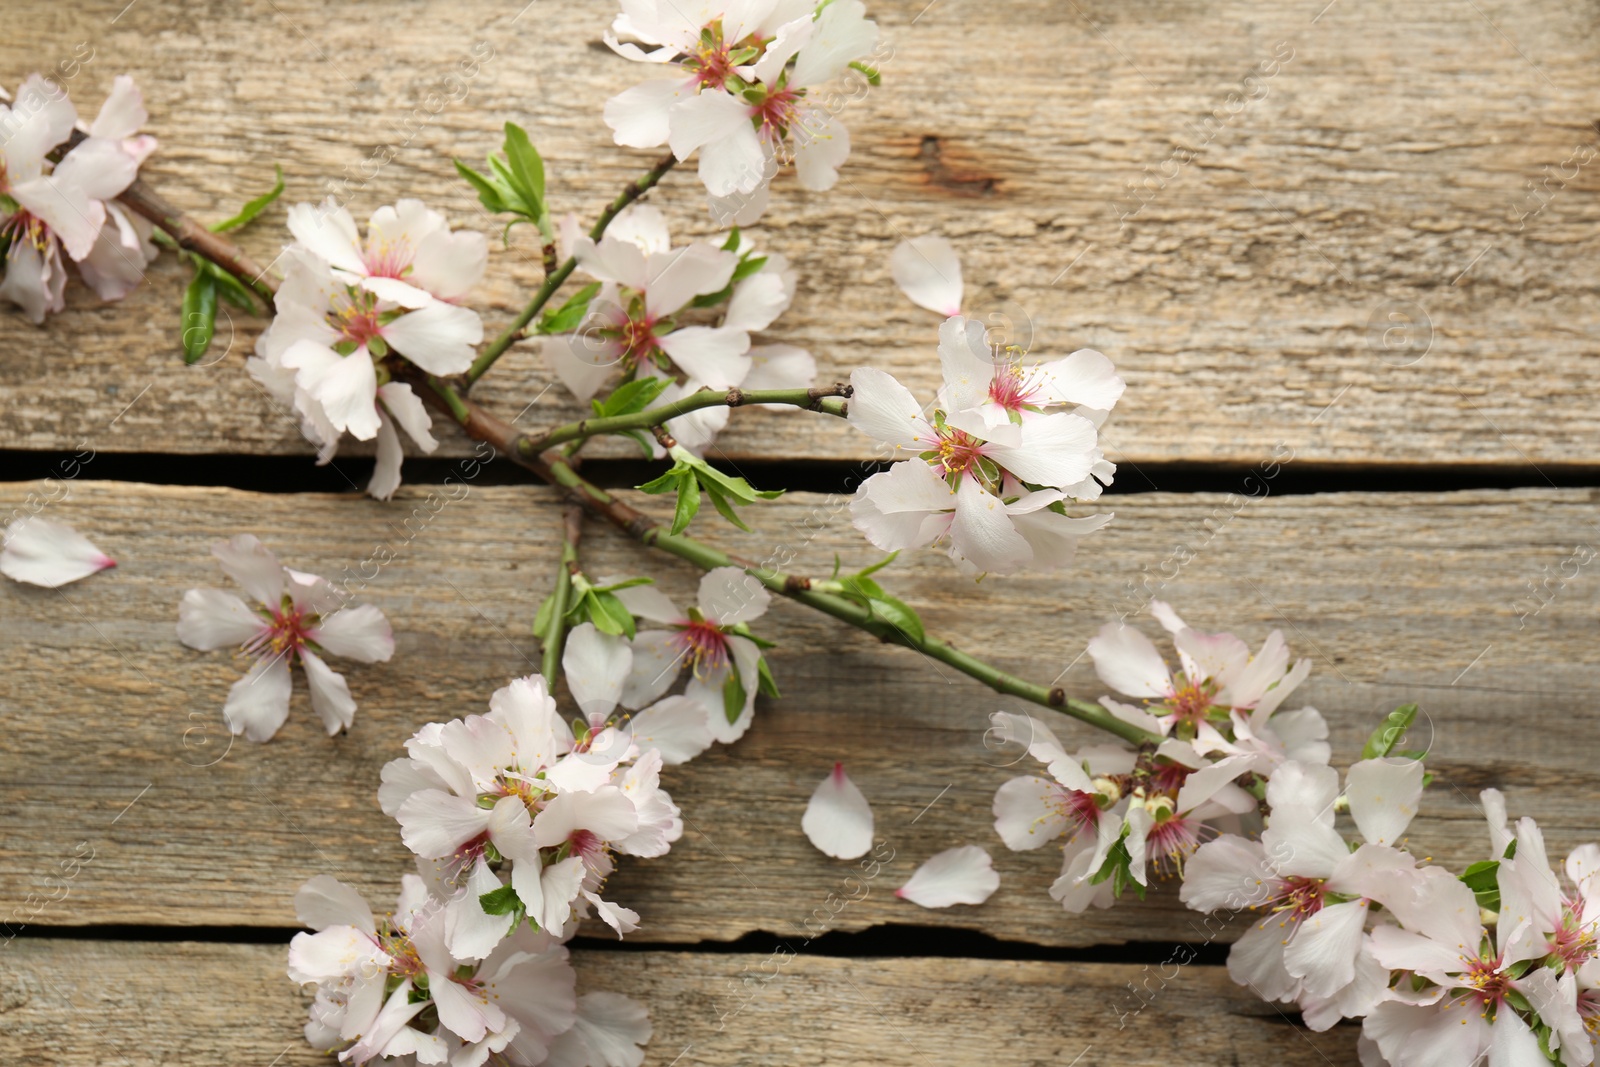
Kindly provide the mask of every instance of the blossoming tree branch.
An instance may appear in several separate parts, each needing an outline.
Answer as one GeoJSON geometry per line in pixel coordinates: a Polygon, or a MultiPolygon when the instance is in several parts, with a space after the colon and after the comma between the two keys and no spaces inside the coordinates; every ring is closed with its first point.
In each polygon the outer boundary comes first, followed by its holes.
{"type": "MultiPolygon", "coordinates": [[[[1424,751],[1407,747],[1416,705],[1395,709],[1339,774],[1321,714],[1291,701],[1310,669],[1274,630],[1256,649],[1236,635],[1198,631],[1161,600],[1148,606],[1175,655],[1165,656],[1135,619],[1108,620],[1087,649],[1106,691],[1092,702],[1014,675],[933,635],[891,586],[898,554],[935,548],[965,583],[1069,567],[1078,541],[1112,522],[1094,506],[1115,474],[1098,434],[1126,387],[1106,355],[1084,348],[1034,363],[965,313],[958,251],[937,234],[901,242],[889,262],[903,296],[929,312],[928,355],[944,373],[938,393],[920,398],[874,366],[822,383],[810,352],[774,339],[805,270],[752,237],[786,168],[805,191],[827,193],[851,152],[844,105],[879,82],[879,31],[859,0],[625,0],[605,43],[650,75],[612,97],[601,116],[616,145],[650,153],[646,167],[593,221],[555,213],[557,184],[527,131],[509,121],[498,153],[453,165],[500,227],[534,227],[545,278],[515,317],[490,338],[470,301],[489,264],[492,240],[401,194],[360,224],[333,200],[288,208],[289,243],[268,271],[228,236],[273,208],[284,182],[212,226],[187,217],[136,175],[156,147],[138,88],[125,76],[88,124],[56,83],[34,74],[0,108],[0,231],[7,246],[2,296],[36,324],[63,310],[69,265],[105,301],[125,296],[164,247],[192,266],[181,309],[181,356],[195,363],[209,350],[220,301],[271,318],[244,370],[292,411],[326,463],[346,438],[376,442],[372,497],[396,493],[407,446],[431,453],[441,418],[565,492],[561,560],[531,627],[544,646],[542,670],[483,695],[487,711],[421,727],[372,786],[416,864],[381,917],[354,889],[321,875],[300,888],[287,976],[314,992],[306,1040],[348,1063],[637,1067],[652,1031],[647,1006],[618,991],[579,991],[565,945],[587,917],[627,936],[640,917],[605,888],[620,858],[664,856],[685,826],[662,773],[752,729],[759,697],[780,697],[759,623],[775,594],[949,666],[1040,711],[993,713],[989,735],[1040,764],[996,791],[993,829],[1010,850],[1060,849],[1060,872],[1049,891],[1068,914],[1115,904],[1168,879],[1195,910],[1254,913],[1229,955],[1229,974],[1264,1000],[1294,1006],[1313,1030],[1360,1019],[1363,1063],[1403,1066],[1591,1064],[1600,1027],[1600,845],[1582,845],[1556,867],[1536,826],[1487,789],[1482,859],[1456,872],[1407,851],[1405,834],[1431,780],[1424,751]],[[715,548],[718,523],[749,529],[781,487],[755,487],[703,458],[720,430],[752,404],[828,421],[873,441],[887,464],[854,492],[851,522],[885,558],[857,573],[795,574],[715,548]],[[531,342],[590,417],[530,433],[514,428],[472,400],[472,387],[514,346],[531,342]],[[583,564],[584,521],[598,520],[705,571],[693,605],[673,604],[646,575],[593,575],[583,564]],[[666,468],[638,489],[661,500],[653,515],[583,477],[581,451],[602,437],[625,439],[666,468]],[[647,194],[692,160],[721,238],[677,243],[647,194]],[[1109,735],[1070,748],[1068,718],[1109,735]]],[[[231,732],[265,743],[290,714],[296,667],[329,734],[355,728],[356,698],[327,658],[385,662],[395,647],[386,616],[243,531],[212,549],[217,566],[243,594],[196,587],[178,605],[177,639],[199,652],[238,648],[250,662],[221,709],[231,732]]],[[[0,571],[16,580],[55,587],[113,565],[84,534],[33,515],[7,529],[0,571]]],[[[873,807],[840,764],[817,785],[801,829],[826,856],[858,861],[873,849],[873,807]]],[[[932,856],[896,894],[922,908],[982,904],[999,884],[987,851],[969,844],[932,856]]]]}

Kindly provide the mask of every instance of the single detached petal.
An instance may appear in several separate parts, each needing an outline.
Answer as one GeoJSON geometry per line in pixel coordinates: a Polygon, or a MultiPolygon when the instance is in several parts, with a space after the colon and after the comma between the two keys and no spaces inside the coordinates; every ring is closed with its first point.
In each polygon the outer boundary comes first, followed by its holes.
{"type": "Polygon", "coordinates": [[[5,531],[4,546],[0,551],[0,572],[17,581],[49,588],[56,588],[115,565],[114,561],[68,525],[36,516],[31,516],[13,521],[5,531]]]}
{"type": "Polygon", "coordinates": [[[978,846],[964,845],[941,852],[922,864],[907,882],[896,891],[896,896],[927,908],[942,908],[957,904],[979,905],[985,902],[999,886],[999,877],[987,852],[978,846]]]}
{"type": "Polygon", "coordinates": [[[801,821],[803,831],[814,846],[825,854],[840,859],[856,859],[872,848],[874,817],[866,798],[846,774],[842,763],[836,763],[831,773],[818,785],[809,802],[801,821]]]}
{"type": "Polygon", "coordinates": [[[900,242],[890,256],[891,274],[896,284],[914,304],[949,317],[960,314],[963,289],[961,266],[956,251],[948,240],[936,233],[900,242]]]}

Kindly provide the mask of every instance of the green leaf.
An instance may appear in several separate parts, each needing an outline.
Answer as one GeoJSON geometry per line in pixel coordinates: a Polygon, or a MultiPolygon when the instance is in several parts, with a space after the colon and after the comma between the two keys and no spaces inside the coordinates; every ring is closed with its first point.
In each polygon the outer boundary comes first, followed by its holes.
{"type": "Polygon", "coordinates": [[[605,416],[613,416],[631,414],[646,409],[670,384],[665,378],[645,377],[623,383],[602,402],[600,413],[605,416]]]}
{"type": "Polygon", "coordinates": [[[767,263],[767,256],[754,256],[741,260],[735,268],[731,276],[731,282],[736,283],[758,272],[767,263]]]}
{"type": "Polygon", "coordinates": [[[506,915],[521,910],[522,904],[513,887],[505,884],[498,889],[480,895],[480,905],[488,915],[506,915]]]}
{"type": "Polygon", "coordinates": [[[191,365],[203,358],[213,338],[217,308],[217,288],[214,278],[205,270],[197,270],[185,292],[182,303],[182,341],[185,363],[191,365]]]}
{"type": "Polygon", "coordinates": [[[877,69],[859,61],[853,61],[848,64],[850,68],[856,70],[864,75],[870,86],[878,88],[881,84],[881,74],[877,69]]]}
{"type": "Polygon", "coordinates": [[[471,184],[477,192],[481,203],[490,213],[502,213],[510,210],[500,190],[496,184],[458,159],[453,160],[457,173],[471,184]]]}
{"type": "Polygon", "coordinates": [[[244,226],[252,221],[281,195],[285,187],[282,168],[275,164],[276,179],[274,187],[268,192],[247,202],[238,214],[211,227],[211,231],[219,233],[230,231],[244,226]]]}
{"type": "Polygon", "coordinates": [[[566,301],[558,309],[544,311],[536,331],[545,334],[556,334],[570,332],[578,327],[587,313],[590,303],[601,287],[600,283],[592,283],[585,286],[566,301]]]}
{"type": "MultiPolygon", "coordinates": [[[[635,619],[621,600],[611,592],[592,590],[588,595],[599,608],[618,629],[606,632],[620,633],[632,640],[637,634],[635,619]]],[[[597,628],[601,628],[597,622],[597,628]]]]}
{"type": "Polygon", "coordinates": [[[743,712],[747,696],[737,670],[731,670],[723,688],[724,710],[727,721],[731,724],[735,723],[743,712]]]}
{"type": "Polygon", "coordinates": [[[626,437],[637,443],[646,457],[653,456],[654,452],[650,440],[641,431],[635,430],[626,430],[617,435],[626,437]]]}
{"type": "Polygon", "coordinates": [[[1500,910],[1501,900],[1498,884],[1499,860],[1487,860],[1473,863],[1459,876],[1459,880],[1472,890],[1480,907],[1493,911],[1500,910]]]}
{"type": "Polygon", "coordinates": [[[640,576],[596,587],[596,592],[609,592],[646,585],[655,584],[652,578],[640,576]]]}
{"type": "Polygon", "coordinates": [[[548,631],[553,618],[556,600],[555,592],[553,590],[541,603],[533,623],[532,632],[535,636],[544,637],[548,631]]]}
{"type": "Polygon", "coordinates": [[[738,528],[747,532],[752,532],[750,527],[739,517],[731,504],[721,492],[708,486],[706,491],[716,509],[725,519],[738,528]]]}
{"type": "Polygon", "coordinates": [[[207,260],[199,259],[200,269],[210,274],[218,289],[219,295],[241,310],[253,314],[257,313],[258,307],[255,294],[230,272],[207,260]]]}
{"type": "Polygon", "coordinates": [[[1417,704],[1405,704],[1391,712],[1369,738],[1362,749],[1362,760],[1386,757],[1396,746],[1416,719],[1419,710],[1417,704]]]}
{"type": "Polygon", "coordinates": [[[659,495],[669,491],[677,489],[678,482],[687,475],[693,477],[688,468],[680,462],[675,462],[674,466],[662,475],[648,482],[636,487],[639,491],[652,495],[659,495]]]}
{"type": "Polygon", "coordinates": [[[781,695],[770,671],[766,657],[762,656],[758,661],[758,693],[773,698],[777,698],[781,695]]]}
{"type": "MultiPolygon", "coordinates": [[[[677,535],[686,530],[700,507],[700,487],[698,481],[692,476],[680,478],[679,488],[673,522],[670,529],[670,534],[677,535]]],[[[712,493],[712,500],[722,512],[725,506],[716,495],[712,493]]]]}
{"type": "Polygon", "coordinates": [[[732,252],[739,246],[740,240],[740,230],[738,226],[734,226],[731,231],[728,237],[724,242],[720,248],[724,251],[732,252]]]}
{"type": "Polygon", "coordinates": [[[858,577],[865,577],[875,573],[883,569],[893,562],[898,557],[898,550],[891,553],[880,561],[869,566],[856,573],[858,577]]]}
{"type": "Polygon", "coordinates": [[[915,611],[901,601],[891,596],[883,595],[870,598],[869,605],[874,615],[882,618],[911,640],[919,644],[925,639],[925,631],[922,623],[915,611]]]}
{"type": "Polygon", "coordinates": [[[623,632],[623,628],[618,620],[612,617],[599,601],[596,594],[589,592],[582,598],[582,607],[589,621],[601,632],[614,636],[620,636],[623,632]]]}
{"type": "Polygon", "coordinates": [[[545,174],[542,160],[524,129],[508,121],[504,127],[505,136],[504,149],[514,183],[513,188],[520,192],[535,216],[542,215],[545,189],[545,174]]]}

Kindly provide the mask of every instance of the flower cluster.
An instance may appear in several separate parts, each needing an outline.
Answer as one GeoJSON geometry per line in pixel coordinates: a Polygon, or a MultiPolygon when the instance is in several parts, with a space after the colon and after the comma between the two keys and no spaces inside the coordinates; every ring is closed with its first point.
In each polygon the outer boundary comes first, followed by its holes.
{"type": "MultiPolygon", "coordinates": [[[[828,108],[817,106],[807,94],[870,56],[878,36],[877,25],[866,18],[862,0],[730,0],[681,6],[673,0],[625,0],[605,40],[619,55],[670,70],[619,94],[606,103],[604,118],[619,145],[641,148],[668,146],[680,162],[700,151],[699,170],[715,219],[745,225],[757,220],[766,207],[769,185],[781,161],[792,158],[798,180],[807,190],[831,189],[851,147],[847,129],[828,108]]],[[[863,75],[874,82],[878,75],[868,67],[863,75]]]]}
{"type": "Polygon", "coordinates": [[[226,573],[257,602],[253,607],[232,593],[206,588],[189,589],[180,600],[177,634],[185,645],[204,652],[234,646],[254,664],[232,688],[222,711],[232,733],[260,742],[270,740],[287,718],[292,688],[291,666],[298,661],[306,677],[313,707],[331,736],[351,725],[356,707],[345,680],[325,663],[320,654],[331,654],[367,663],[387,661],[395,651],[391,626],[380,610],[370,605],[346,606],[342,592],[324,578],[287,568],[254,535],[242,534],[211,548],[226,573]]]}
{"type": "Polygon", "coordinates": [[[1491,789],[1481,797],[1490,818],[1491,856],[1457,876],[1406,851],[1403,844],[1427,780],[1421,752],[1394,751],[1417,712],[1411,705],[1390,717],[1342,778],[1328,763],[1327,726],[1315,709],[1279,710],[1310,669],[1306,660],[1291,665],[1281,634],[1273,632],[1256,655],[1236,636],[1196,632],[1159,600],[1151,608],[1173,639],[1182,667],[1173,672],[1150,641],[1123,623],[1108,624],[1087,649],[1103,682],[1144,707],[1102,697],[1105,708],[1152,739],[1145,749],[1100,745],[1069,753],[1042,722],[1003,711],[993,717],[1001,738],[1023,744],[1049,775],[1012,778],[994,796],[995,829],[1011,849],[1033,849],[1064,837],[1062,873],[1049,892],[1070,911],[1110,906],[1126,887],[1143,894],[1151,873],[1181,880],[1180,900],[1198,911],[1253,911],[1259,915],[1229,951],[1229,974],[1267,1000],[1293,1003],[1311,1028],[1321,1031],[1346,1018],[1363,1020],[1362,1063],[1401,1067],[1488,1062],[1492,1067],[1553,1062],[1588,1066],[1600,1031],[1600,845],[1582,845],[1565,862],[1566,884],[1551,871],[1542,837],[1531,819],[1508,828],[1503,799],[1491,789]]]}
{"type": "Polygon", "coordinates": [[[296,242],[285,250],[286,273],[275,297],[275,317],[256,342],[256,354],[246,363],[251,374],[279,401],[291,405],[301,422],[302,433],[319,448],[319,464],[332,460],[344,432],[361,441],[377,439],[378,462],[367,491],[386,500],[398,489],[403,452],[397,425],[426,453],[437,448],[426,409],[407,382],[394,380],[395,360],[403,360],[432,375],[456,375],[469,368],[484,331],[478,313],[457,304],[482,277],[487,261],[487,242],[481,233],[451,230],[443,216],[413,199],[374,212],[363,240],[350,213],[330,200],[319,208],[300,203],[290,210],[288,224],[296,242]]]}
{"type": "Polygon", "coordinates": [[[638,1067],[651,1029],[644,1006],[614,993],[576,994],[564,944],[591,910],[621,935],[638,928],[638,913],[600,896],[616,855],[663,856],[684,830],[678,809],[658,783],[663,756],[590,708],[608,706],[604,680],[593,674],[598,634],[589,626],[567,646],[564,668],[585,715],[567,724],[539,674],[516,680],[491,696],[489,713],[423,726],[406,744],[408,755],[385,766],[378,798],[384,811],[399,822],[403,842],[417,856],[417,875],[405,875],[397,912],[379,925],[354,891],[324,876],[307,883],[297,900],[301,919],[318,933],[297,935],[290,949],[289,977],[316,987],[307,1038],[351,1063],[449,1063],[453,1067],[476,1067],[487,1062],[566,1067],[638,1067]]]}
{"type": "Polygon", "coordinates": [[[80,275],[103,300],[121,300],[143,280],[144,267],[156,256],[151,224],[114,202],[136,179],[140,164],[158,147],[154,138],[137,133],[148,119],[140,92],[129,75],[115,77],[112,91],[91,124],[84,126],[63,87],[34,73],[22,83],[14,100],[0,88],[0,118],[0,244],[6,245],[4,279],[0,283],[0,297],[17,305],[37,325],[50,313],[63,311],[66,275],[63,254],[77,265],[80,275]]]}
{"type": "MultiPolygon", "coordinates": [[[[700,241],[673,248],[663,214],[651,205],[636,205],[618,214],[599,241],[577,235],[575,222],[564,225],[564,242],[581,270],[601,283],[576,331],[546,339],[543,349],[557,375],[579,400],[588,401],[617,373],[622,383],[653,378],[666,383],[657,400],[665,404],[701,390],[805,388],[815,379],[816,363],[805,349],[783,344],[752,345],[751,333],[765,329],[790,306],[797,277],[782,254],[761,254],[736,230],[718,244],[700,241]],[[717,316],[715,324],[685,322],[690,315],[717,316]]],[[[728,409],[706,408],[665,423],[679,443],[699,455],[728,421],[728,409]]]]}
{"type": "Polygon", "coordinates": [[[316,987],[305,1033],[310,1045],[351,1064],[448,1064],[452,1067],[479,1067],[486,1063],[572,1067],[639,1067],[652,1029],[644,1007],[628,997],[602,991],[576,996],[576,980],[565,946],[552,934],[519,927],[483,957],[461,955],[448,947],[444,909],[419,876],[405,875],[395,912],[379,922],[356,890],[324,874],[308,881],[296,896],[297,915],[315,933],[298,933],[289,945],[289,979],[316,987]]]}

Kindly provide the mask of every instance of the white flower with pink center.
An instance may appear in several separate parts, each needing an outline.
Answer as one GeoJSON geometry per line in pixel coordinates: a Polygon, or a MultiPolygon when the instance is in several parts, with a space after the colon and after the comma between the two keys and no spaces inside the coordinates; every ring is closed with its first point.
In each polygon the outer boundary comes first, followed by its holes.
{"type": "Polygon", "coordinates": [[[1167,603],[1153,600],[1150,611],[1172,637],[1182,668],[1174,673],[1153,643],[1138,630],[1124,622],[1107,623],[1087,646],[1099,677],[1117,693],[1146,700],[1143,709],[1103,696],[1100,702],[1117,717],[1146,731],[1192,743],[1199,756],[1252,755],[1257,772],[1265,774],[1285,759],[1324,763],[1330,758],[1327,723],[1314,707],[1282,712],[1279,707],[1310,673],[1310,659],[1302,658],[1290,666],[1289,651],[1280,631],[1273,630],[1254,657],[1243,640],[1229,633],[1203,633],[1188,626],[1167,603]]]}
{"type": "MultiPolygon", "coordinates": [[[[939,543],[970,573],[1009,574],[1030,567],[1053,570],[1069,564],[1079,538],[1111,520],[1109,514],[1076,519],[1066,514],[1066,502],[1103,462],[1095,422],[1077,413],[1053,412],[991,430],[976,409],[935,407],[929,416],[906,388],[881,369],[861,368],[852,373],[853,395],[848,407],[849,422],[888,448],[893,459],[909,453],[915,456],[863,481],[851,505],[855,524],[873,544],[890,552],[939,543]]],[[[969,351],[968,321],[955,316],[940,327],[940,350],[950,387],[951,350],[969,351]]]]}
{"type": "Polygon", "coordinates": [[[633,707],[651,703],[663,695],[687,668],[690,677],[682,697],[698,707],[711,738],[724,744],[738,740],[750,726],[757,692],[762,688],[762,651],[746,624],[764,614],[772,597],[756,579],[735,567],[719,567],[705,573],[700,584],[697,606],[684,612],[652,585],[619,589],[616,594],[634,615],[665,625],[665,629],[640,630],[632,643],[632,665],[623,702],[633,707]]]}
{"type": "MultiPolygon", "coordinates": [[[[458,374],[469,368],[484,331],[478,313],[447,301],[461,291],[453,284],[431,294],[416,287],[425,278],[406,271],[406,281],[379,275],[358,275],[346,266],[335,267],[318,252],[297,244],[285,252],[289,266],[275,298],[276,317],[256,341],[256,355],[246,362],[250,373],[281,401],[292,405],[302,422],[302,433],[319,446],[319,463],[331,461],[345,432],[360,440],[378,439],[378,463],[368,491],[381,500],[390,497],[398,486],[403,451],[397,428],[403,429],[425,453],[437,448],[427,411],[408,384],[391,380],[389,360],[400,357],[435,375],[458,374]]],[[[309,206],[300,204],[290,213],[300,231],[323,229],[321,244],[326,249],[344,229],[325,217],[320,224],[309,218],[309,206]]],[[[452,245],[475,246],[469,235],[435,229],[427,234],[452,245]]],[[[413,218],[421,205],[403,201],[397,219],[413,218]]],[[[463,287],[481,272],[481,265],[452,278],[463,287]]],[[[375,218],[381,226],[388,217],[382,211],[375,218]]]]}
{"type": "MultiPolygon", "coordinates": [[[[583,270],[604,284],[575,334],[550,337],[543,347],[558,376],[579,399],[589,400],[613,377],[623,382],[644,377],[671,379],[655,403],[665,404],[707,388],[779,389],[809,387],[816,376],[815,360],[804,349],[779,344],[751,346],[751,334],[766,328],[791,304],[797,277],[782,254],[759,254],[742,235],[716,246],[701,241],[673,248],[663,214],[651,205],[634,205],[618,215],[599,242],[573,235],[568,243],[583,270]]],[[[700,455],[729,420],[729,409],[710,407],[667,422],[667,429],[681,445],[700,455]]]]}
{"type": "Polygon", "coordinates": [[[389,660],[395,648],[391,627],[381,611],[370,605],[347,607],[339,591],[325,579],[287,568],[251,534],[240,534],[211,548],[225,572],[255,600],[255,607],[229,592],[204,588],[187,590],[180,603],[177,633],[185,645],[204,652],[234,646],[254,662],[247,674],[233,685],[222,711],[231,731],[259,742],[269,741],[287,718],[292,690],[291,666],[298,662],[306,676],[313,707],[331,736],[351,725],[356,707],[345,680],[321,659],[324,653],[369,663],[389,660]]]}
{"type": "Polygon", "coordinates": [[[1371,953],[1384,968],[1405,972],[1363,1022],[1363,1035],[1375,1043],[1387,1062],[1398,1067],[1481,1062],[1486,1055],[1494,1067],[1547,1063],[1538,1030],[1545,1029],[1549,1046],[1566,1064],[1587,1065],[1593,1061],[1594,1045],[1578,1009],[1575,977],[1539,964],[1546,951],[1539,940],[1523,936],[1533,920],[1502,908],[1493,935],[1486,929],[1474,891],[1442,867],[1419,868],[1412,891],[1384,899],[1388,912],[1400,925],[1381,924],[1371,934],[1371,953]]]}
{"type": "Polygon", "coordinates": [[[454,955],[445,942],[445,901],[431,895],[420,877],[406,874],[395,913],[378,922],[356,890],[324,874],[307,881],[296,896],[297,915],[316,932],[296,934],[289,946],[287,974],[294,983],[315,986],[306,1035],[312,1046],[351,1064],[429,1063],[482,1064],[488,1061],[529,1065],[547,1062],[560,1038],[577,1023],[576,981],[565,946],[547,934],[519,928],[484,958],[454,955]]]}
{"type": "Polygon", "coordinates": [[[487,266],[488,246],[485,236],[474,231],[451,231],[444,216],[415,199],[403,199],[393,206],[380,207],[371,217],[363,240],[350,213],[330,200],[318,207],[303,203],[290,208],[287,225],[299,246],[324,259],[341,281],[357,286],[397,306],[416,309],[436,301],[459,302],[481,279],[487,266]]]}
{"type": "MultiPolygon", "coordinates": [[[[640,749],[626,730],[587,715],[568,726],[539,675],[516,680],[492,695],[489,713],[425,726],[407,742],[408,757],[386,765],[379,797],[382,809],[400,822],[403,842],[419,857],[418,870],[445,903],[445,936],[453,954],[477,959],[489,953],[523,917],[540,929],[564,938],[591,906],[620,935],[637,927],[637,914],[599,896],[605,880],[614,871],[613,852],[639,856],[663,855],[683,832],[678,810],[659,785],[660,752],[640,749]]],[[[589,699],[594,693],[580,681],[573,690],[589,699]]]]}
{"type": "Polygon", "coordinates": [[[604,114],[618,144],[641,148],[669,145],[680,162],[700,151],[699,171],[716,217],[743,225],[755,221],[766,207],[767,187],[781,160],[792,158],[802,187],[819,191],[831,188],[850,149],[849,133],[830,110],[813,102],[810,92],[871,54],[879,33],[859,0],[837,0],[820,6],[807,0],[736,0],[683,5],[672,0],[626,0],[606,40],[623,57],[673,68],[673,73],[646,81],[609,100],[604,114]],[[622,38],[628,37],[649,47],[649,51],[622,38]]]}
{"type": "Polygon", "coordinates": [[[1269,1000],[1298,1001],[1311,1028],[1323,1031],[1343,1017],[1361,1015],[1374,1007],[1387,983],[1387,973],[1372,957],[1364,928],[1374,902],[1385,904],[1415,888],[1415,858],[1395,847],[1413,817],[1422,788],[1423,766],[1412,759],[1376,759],[1359,762],[1349,770],[1343,797],[1363,841],[1353,851],[1335,825],[1335,810],[1341,798],[1338,773],[1325,765],[1287,761],[1275,769],[1265,791],[1271,821],[1258,842],[1228,833],[1200,846],[1185,866],[1181,900],[1198,911],[1258,909],[1267,913],[1232,947],[1227,965],[1234,979],[1269,1000]]]}
{"type": "Polygon", "coordinates": [[[135,179],[140,163],[156,146],[153,138],[136,136],[146,117],[139,91],[127,75],[115,78],[112,92],[83,139],[53,164],[48,157],[70,139],[79,118],[64,89],[35,73],[24,81],[11,105],[0,104],[0,238],[8,244],[5,279],[0,282],[0,298],[16,303],[35,324],[64,307],[64,251],[103,300],[120,299],[142,280],[144,268],[156,253],[149,224],[126,213],[113,202],[135,179]]]}

